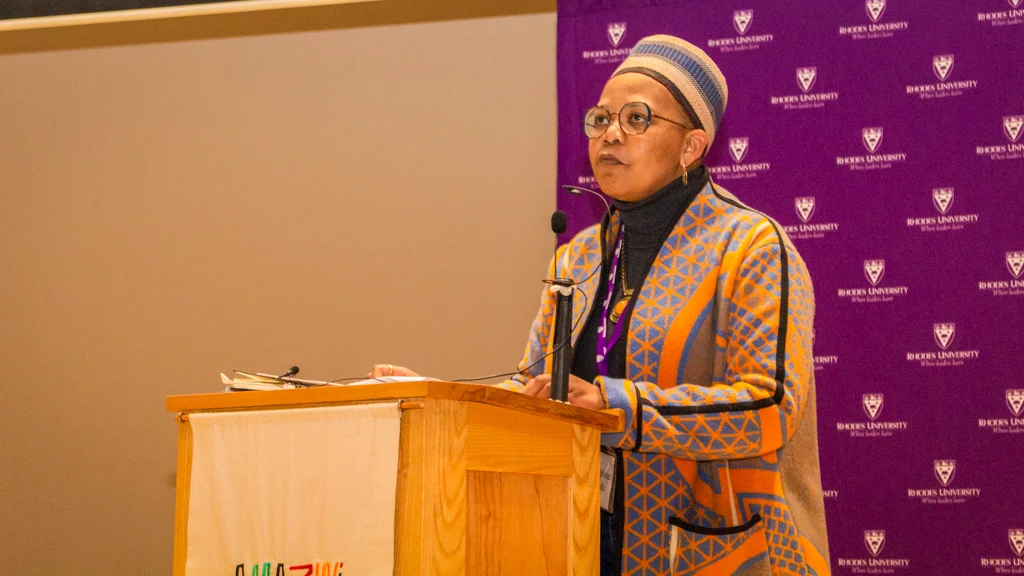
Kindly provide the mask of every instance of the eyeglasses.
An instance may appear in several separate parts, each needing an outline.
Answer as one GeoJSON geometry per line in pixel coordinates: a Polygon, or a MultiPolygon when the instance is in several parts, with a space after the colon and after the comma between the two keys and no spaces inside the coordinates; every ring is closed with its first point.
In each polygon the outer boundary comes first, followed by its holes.
{"type": "MultiPolygon", "coordinates": [[[[650,107],[646,103],[638,102],[631,102],[624,105],[617,114],[620,129],[627,135],[639,135],[645,133],[649,126],[652,118],[656,118],[689,129],[693,128],[682,123],[660,116],[652,114],[650,107]]],[[[603,106],[594,106],[588,110],[584,118],[584,129],[586,136],[590,139],[600,138],[611,124],[613,113],[603,106]]]]}

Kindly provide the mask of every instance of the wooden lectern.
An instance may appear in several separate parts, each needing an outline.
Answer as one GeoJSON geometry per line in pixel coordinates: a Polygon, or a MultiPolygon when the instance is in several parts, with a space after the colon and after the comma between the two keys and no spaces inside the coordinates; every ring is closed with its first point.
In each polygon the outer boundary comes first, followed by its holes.
{"type": "Polygon", "coordinates": [[[600,432],[621,430],[622,411],[592,411],[487,386],[426,381],[405,383],[178,396],[167,397],[167,410],[179,413],[178,452],[173,575],[184,576],[188,548],[187,533],[193,439],[188,415],[192,412],[258,410],[398,401],[402,412],[395,522],[395,575],[559,575],[596,576],[599,571],[599,468],[600,432]]]}

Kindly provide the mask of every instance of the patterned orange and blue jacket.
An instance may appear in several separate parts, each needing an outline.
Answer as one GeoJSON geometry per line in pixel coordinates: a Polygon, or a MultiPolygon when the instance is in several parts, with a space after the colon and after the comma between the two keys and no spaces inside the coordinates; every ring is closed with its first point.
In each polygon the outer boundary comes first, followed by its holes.
{"type": "MultiPolygon", "coordinates": [[[[611,407],[625,411],[625,431],[603,435],[601,444],[618,449],[622,494],[622,574],[629,576],[726,575],[826,575],[830,573],[818,455],[812,344],[814,292],[803,261],[779,225],[710,181],[691,203],[664,242],[636,298],[628,329],[626,379],[600,377],[596,380],[611,407]]],[[[558,275],[579,281],[574,299],[574,342],[592,310],[601,274],[590,274],[603,263],[620,225],[617,213],[604,225],[595,225],[579,233],[557,253],[558,275]]],[[[545,290],[520,368],[531,366],[551,350],[555,297],[545,290]]],[[[550,358],[501,385],[516,390],[536,375],[550,371],[550,358]]]]}

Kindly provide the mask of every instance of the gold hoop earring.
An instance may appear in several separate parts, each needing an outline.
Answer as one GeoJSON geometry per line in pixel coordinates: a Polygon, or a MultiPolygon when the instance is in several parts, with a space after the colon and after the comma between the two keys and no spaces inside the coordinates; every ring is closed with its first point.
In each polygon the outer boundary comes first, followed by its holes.
{"type": "Polygon", "coordinates": [[[684,173],[682,176],[682,182],[684,186],[688,186],[688,173],[686,169],[686,166],[684,164],[684,173]]]}

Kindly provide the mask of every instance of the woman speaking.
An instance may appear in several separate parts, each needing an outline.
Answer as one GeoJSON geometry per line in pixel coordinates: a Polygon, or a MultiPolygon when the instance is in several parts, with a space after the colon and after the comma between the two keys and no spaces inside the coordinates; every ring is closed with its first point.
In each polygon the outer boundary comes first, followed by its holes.
{"type": "MultiPolygon", "coordinates": [[[[568,398],[572,404],[593,409],[618,408],[625,411],[625,431],[602,436],[603,459],[616,470],[610,509],[601,513],[601,575],[736,574],[830,574],[818,456],[812,346],[814,292],[803,261],[778,224],[713,183],[703,163],[726,109],[727,87],[720,69],[702,50],[677,37],[658,35],[641,39],[607,82],[597,103],[586,112],[583,122],[593,173],[603,192],[613,199],[611,213],[599,224],[583,230],[556,253],[557,276],[574,279],[583,293],[574,304],[582,321],[575,323],[573,367],[568,398]]],[[[555,296],[546,290],[520,366],[523,373],[499,386],[546,398],[550,392],[550,369],[540,360],[551,348],[555,296]]],[[[372,375],[411,374],[406,368],[376,365],[372,375]]]]}

